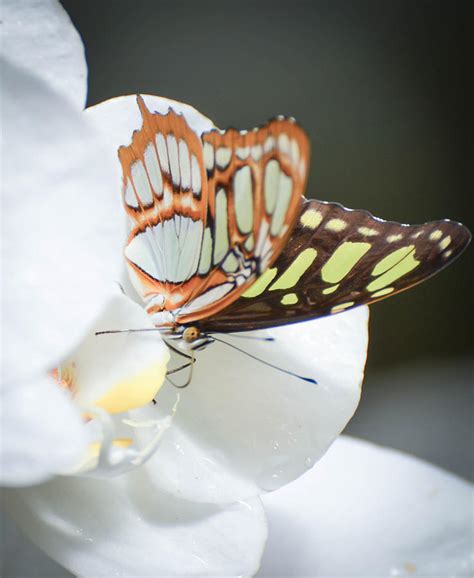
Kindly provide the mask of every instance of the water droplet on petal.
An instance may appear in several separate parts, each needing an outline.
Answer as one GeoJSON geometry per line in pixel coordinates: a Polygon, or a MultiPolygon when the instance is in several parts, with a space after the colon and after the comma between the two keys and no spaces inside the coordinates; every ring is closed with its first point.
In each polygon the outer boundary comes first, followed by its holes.
{"type": "Polygon", "coordinates": [[[176,443],[175,442],[175,447],[179,454],[183,455],[185,454],[184,450],[180,444],[176,443]]]}
{"type": "Polygon", "coordinates": [[[292,470],[291,466],[288,467],[287,456],[277,456],[280,458],[277,463],[262,472],[257,479],[257,484],[265,491],[273,491],[288,483],[293,480],[296,476],[292,470]]]}

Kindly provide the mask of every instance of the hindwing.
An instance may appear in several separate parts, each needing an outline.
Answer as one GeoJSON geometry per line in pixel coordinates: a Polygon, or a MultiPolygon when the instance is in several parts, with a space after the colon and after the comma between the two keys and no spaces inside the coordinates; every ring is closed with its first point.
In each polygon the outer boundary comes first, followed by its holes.
{"type": "Polygon", "coordinates": [[[471,239],[468,229],[459,223],[447,220],[438,221],[413,226],[384,221],[374,217],[366,211],[347,209],[338,204],[305,199],[302,203],[299,219],[285,248],[276,261],[239,299],[213,317],[202,322],[201,326],[204,331],[241,331],[276,326],[338,313],[363,304],[368,304],[395,294],[421,282],[435,274],[452,262],[465,248],[471,239]]]}
{"type": "Polygon", "coordinates": [[[132,281],[157,326],[173,325],[206,318],[232,303],[273,263],[285,245],[298,216],[309,163],[309,142],[304,132],[292,119],[278,118],[253,131],[215,130],[199,135],[190,128],[184,117],[170,109],[166,115],[149,112],[142,98],[137,97],[144,125],[132,135],[132,144],[118,149],[123,171],[123,200],[131,225],[125,253],[132,281]]]}

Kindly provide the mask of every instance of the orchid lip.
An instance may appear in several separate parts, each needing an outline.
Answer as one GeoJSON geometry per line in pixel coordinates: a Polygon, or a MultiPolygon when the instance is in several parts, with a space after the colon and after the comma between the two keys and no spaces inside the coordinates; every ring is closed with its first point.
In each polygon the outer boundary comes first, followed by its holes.
{"type": "Polygon", "coordinates": [[[146,463],[157,450],[165,433],[170,427],[179,404],[180,398],[178,394],[171,414],[161,419],[149,419],[139,421],[127,418],[115,419],[107,412],[97,407],[88,413],[94,421],[99,424],[101,431],[101,441],[90,442],[88,455],[74,469],[63,473],[71,475],[91,476],[95,478],[118,476],[146,463]],[[146,431],[148,438],[148,443],[135,439],[134,431],[138,429],[146,431]],[[123,425],[131,430],[131,437],[118,437],[118,431],[123,429],[123,425]]]}

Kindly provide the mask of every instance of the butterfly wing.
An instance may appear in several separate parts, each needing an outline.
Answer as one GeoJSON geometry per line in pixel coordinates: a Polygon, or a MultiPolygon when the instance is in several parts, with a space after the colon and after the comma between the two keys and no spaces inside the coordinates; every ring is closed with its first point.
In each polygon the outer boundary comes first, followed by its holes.
{"type": "Polygon", "coordinates": [[[299,213],[301,195],[304,189],[309,159],[309,142],[303,131],[290,119],[278,118],[251,132],[223,131],[214,130],[199,137],[188,125],[184,117],[170,109],[166,115],[149,112],[142,98],[138,98],[144,126],[133,134],[131,145],[118,149],[123,171],[123,200],[132,225],[125,252],[132,282],[146,303],[147,309],[158,326],[174,325],[204,318],[227,306],[240,296],[258,276],[272,264],[285,245],[299,213]]]}
{"type": "Polygon", "coordinates": [[[463,251],[470,241],[470,233],[462,224],[446,220],[411,226],[381,220],[364,211],[347,209],[338,204],[304,199],[298,222],[287,245],[276,261],[238,300],[212,318],[200,323],[204,331],[239,331],[269,327],[311,319],[336,313],[364,304],[368,304],[405,290],[427,279],[447,266],[463,251]]]}

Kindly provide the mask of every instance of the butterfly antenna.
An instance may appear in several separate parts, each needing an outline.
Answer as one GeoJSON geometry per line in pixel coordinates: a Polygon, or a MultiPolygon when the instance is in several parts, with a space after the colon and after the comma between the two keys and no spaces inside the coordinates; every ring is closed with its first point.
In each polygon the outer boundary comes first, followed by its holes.
{"type": "Polygon", "coordinates": [[[95,332],[95,336],[109,334],[130,333],[144,332],[161,331],[161,329],[156,327],[151,328],[134,329],[112,330],[99,331],[95,332]]]}
{"type": "MultiPolygon", "coordinates": [[[[243,335],[232,333],[225,333],[225,335],[231,336],[237,338],[245,339],[262,341],[271,342],[275,341],[275,337],[267,337],[253,336],[243,335]]],[[[216,333],[212,333],[208,335],[215,335],[216,333]]],[[[218,335],[220,333],[218,332],[217,332],[218,335]]]]}
{"type": "Polygon", "coordinates": [[[214,337],[215,340],[228,346],[246,355],[251,358],[264,364],[276,370],[306,382],[313,384],[317,384],[317,381],[309,377],[305,377],[290,371],[282,368],[264,360],[240,348],[217,337],[214,337]]]}

